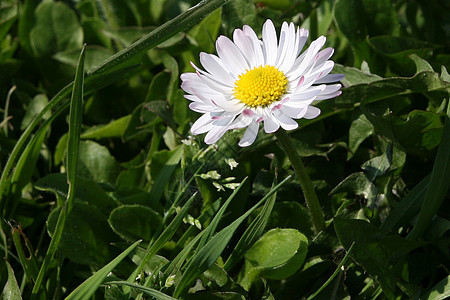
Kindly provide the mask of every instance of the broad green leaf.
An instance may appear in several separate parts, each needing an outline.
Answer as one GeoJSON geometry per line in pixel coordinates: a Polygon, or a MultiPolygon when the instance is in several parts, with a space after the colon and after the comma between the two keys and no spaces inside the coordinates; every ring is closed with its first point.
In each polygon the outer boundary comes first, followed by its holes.
{"type": "Polygon", "coordinates": [[[258,33],[261,27],[262,23],[257,18],[257,13],[254,1],[240,0],[233,0],[227,5],[223,7],[222,12],[222,25],[224,29],[225,27],[226,36],[232,36],[232,32],[237,28],[241,28],[245,24],[253,28],[258,33]]]}
{"type": "Polygon", "coordinates": [[[313,237],[313,233],[312,226],[309,214],[307,209],[298,202],[290,201],[279,201],[274,204],[272,212],[268,221],[267,228],[292,228],[296,229],[308,237],[313,237]]]}
{"type": "Polygon", "coordinates": [[[416,54],[413,54],[409,56],[416,66],[416,73],[418,73],[428,71],[434,71],[431,65],[425,60],[416,54]]]}
{"type": "Polygon", "coordinates": [[[389,36],[377,36],[368,39],[367,42],[374,50],[386,57],[390,68],[398,74],[407,75],[411,75],[415,73],[415,66],[413,62],[409,57],[416,55],[427,58],[431,58],[432,54],[431,46],[427,43],[421,41],[403,37],[389,36]]]}
{"type": "Polygon", "coordinates": [[[98,125],[90,127],[81,134],[81,139],[101,139],[115,137],[121,137],[129,123],[132,115],[128,115],[123,117],[116,120],[113,120],[107,124],[98,125]]]}
{"type": "Polygon", "coordinates": [[[189,300],[245,300],[246,298],[245,296],[239,293],[231,291],[200,291],[193,294],[191,294],[187,295],[186,299],[189,300]]]}
{"type": "Polygon", "coordinates": [[[377,196],[378,190],[374,183],[370,181],[366,174],[362,172],[356,172],[358,173],[353,173],[346,178],[335,187],[329,194],[335,194],[345,192],[350,193],[353,195],[358,195],[365,196],[363,197],[368,200],[367,206],[370,207],[374,204],[375,197],[377,196]]]}
{"type": "Polygon", "coordinates": [[[274,279],[284,279],[294,274],[302,265],[306,257],[308,242],[307,238],[297,230],[293,229],[272,229],[262,236],[249,250],[245,255],[246,260],[243,277],[241,281],[241,285],[248,289],[257,277],[261,276],[265,278],[274,279]]]}
{"type": "Polygon", "coordinates": [[[70,49],[81,49],[83,38],[83,31],[79,23],[75,12],[62,2],[44,1],[39,4],[35,11],[35,24],[30,33],[31,46],[35,55],[39,57],[70,49]]]}
{"type": "MultiPolygon", "coordinates": [[[[38,94],[33,98],[29,104],[24,117],[22,120],[21,125],[21,130],[25,129],[30,123],[33,118],[37,116],[42,109],[48,104],[48,99],[46,95],[44,94],[38,94]]],[[[49,115],[44,115],[43,119],[48,119],[49,115]]]]}
{"type": "Polygon", "coordinates": [[[282,10],[289,8],[292,5],[291,0],[262,0],[260,2],[267,6],[271,8],[282,10]]]}
{"type": "Polygon", "coordinates": [[[406,121],[392,114],[388,113],[380,115],[374,111],[370,105],[363,105],[362,109],[366,117],[372,124],[377,132],[389,139],[398,147],[407,153],[421,154],[422,153],[433,149],[440,144],[440,140],[442,135],[442,126],[441,116],[437,113],[425,111],[415,110],[408,114],[406,121]]]}
{"type": "Polygon", "coordinates": [[[335,64],[333,71],[336,73],[340,73],[345,75],[345,78],[341,80],[341,81],[345,87],[346,87],[359,84],[368,83],[380,80],[383,78],[379,76],[378,75],[369,73],[360,69],[352,67],[340,65],[341,64],[335,64]]]}
{"type": "Polygon", "coordinates": [[[174,121],[172,116],[173,112],[169,105],[167,101],[157,100],[156,100],[144,103],[144,108],[147,109],[158,116],[159,117],[171,128],[176,132],[177,131],[177,127],[174,121]]]}
{"type": "Polygon", "coordinates": [[[348,145],[350,150],[347,155],[347,159],[351,158],[364,140],[373,134],[374,130],[373,126],[365,116],[363,113],[358,118],[354,120],[351,124],[349,132],[349,143],[348,145]]]}
{"type": "MultiPolygon", "coordinates": [[[[119,241],[117,236],[113,233],[108,224],[106,216],[94,205],[84,202],[76,201],[72,209],[68,215],[66,221],[58,249],[67,257],[76,263],[89,265],[99,267],[104,265],[113,257],[114,249],[110,244],[119,241]]],[[[54,237],[54,233],[58,217],[61,209],[57,208],[51,212],[47,221],[48,231],[51,237],[54,237]]]]}
{"type": "Polygon", "coordinates": [[[104,280],[125,257],[141,242],[137,241],[129,247],[123,252],[101,269],[95,273],[80,285],[64,299],[66,300],[77,299],[75,300],[84,299],[90,299],[100,285],[104,280]]]}
{"type": "MultiPolygon", "coordinates": [[[[110,211],[117,206],[116,202],[107,195],[98,184],[92,181],[81,178],[77,178],[77,189],[74,197],[79,201],[85,202],[95,206],[99,209],[108,217],[110,211]]],[[[35,183],[34,187],[39,190],[43,191],[52,192],[57,196],[67,198],[68,185],[66,174],[60,173],[54,173],[41,178],[35,183]]]]}
{"type": "Polygon", "coordinates": [[[210,14],[197,25],[191,29],[187,34],[194,38],[198,45],[198,48],[207,53],[213,52],[215,48],[215,41],[218,35],[219,30],[221,25],[222,15],[222,9],[218,9],[210,14]]]}
{"type": "Polygon", "coordinates": [[[441,300],[448,299],[450,296],[450,275],[448,275],[448,276],[444,278],[432,288],[428,291],[422,295],[421,294],[420,299],[433,300],[441,300]]]}
{"type": "Polygon", "coordinates": [[[369,274],[378,276],[378,280],[386,296],[392,298],[396,293],[396,279],[394,273],[390,270],[393,264],[401,257],[418,247],[423,245],[423,243],[406,240],[397,235],[388,235],[371,224],[361,220],[356,220],[335,218],[334,222],[334,226],[337,236],[344,247],[348,251],[354,242],[351,257],[366,270],[369,274]]]}
{"type": "Polygon", "coordinates": [[[14,271],[10,265],[6,260],[5,262],[7,269],[8,278],[6,284],[5,284],[1,294],[3,300],[17,300],[22,299],[20,289],[14,274],[14,271]]]}
{"type": "Polygon", "coordinates": [[[4,0],[0,5],[0,41],[4,39],[5,36],[15,21],[17,17],[18,11],[18,5],[17,1],[11,0],[4,0]]]}
{"type": "MultiPolygon", "coordinates": [[[[86,48],[85,69],[88,70],[98,65],[113,54],[109,49],[101,47],[95,46],[87,46],[86,48]]],[[[54,54],[52,57],[58,61],[72,66],[76,66],[77,64],[78,57],[80,50],[78,49],[70,49],[68,50],[62,51],[54,54]]]]}
{"type": "Polygon", "coordinates": [[[112,229],[119,235],[126,240],[130,241],[134,241],[138,239],[142,239],[147,242],[152,239],[152,235],[162,223],[162,218],[155,211],[148,207],[140,205],[123,205],[114,209],[109,216],[108,221],[112,229]]]}
{"type": "Polygon", "coordinates": [[[96,182],[100,182],[114,184],[118,169],[118,166],[114,158],[106,147],[91,141],[81,141],[79,146],[78,169],[78,175],[85,178],[96,182]]]}

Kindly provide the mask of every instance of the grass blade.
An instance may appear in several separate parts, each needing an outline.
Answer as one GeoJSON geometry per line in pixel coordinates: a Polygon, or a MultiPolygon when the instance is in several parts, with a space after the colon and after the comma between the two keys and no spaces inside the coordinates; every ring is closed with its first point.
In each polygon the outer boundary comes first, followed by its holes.
{"type": "Polygon", "coordinates": [[[113,271],[116,266],[142,241],[137,241],[129,247],[123,252],[113,260],[94,274],[86,280],[66,297],[65,300],[78,299],[76,300],[85,299],[90,299],[91,297],[109,273],[113,271]]]}
{"type": "Polygon", "coordinates": [[[73,109],[71,106],[71,112],[69,122],[69,131],[68,148],[70,148],[68,152],[68,175],[69,189],[66,202],[64,204],[59,215],[56,227],[45,257],[40,269],[34,286],[32,292],[33,295],[37,295],[41,287],[44,276],[51,261],[58,247],[64,228],[66,218],[71,208],[75,195],[76,179],[76,166],[78,155],[78,146],[80,135],[83,90],[84,72],[85,46],[83,48],[80,55],[76,73],[73,92],[72,94],[71,105],[75,106],[73,109]]]}
{"type": "Polygon", "coordinates": [[[133,273],[128,279],[128,282],[134,282],[138,274],[142,271],[144,267],[153,255],[157,253],[157,251],[161,249],[166,242],[170,240],[175,233],[178,227],[181,223],[184,217],[186,216],[191,205],[197,194],[194,194],[185,204],[169,225],[167,227],[159,236],[157,240],[153,243],[148,246],[147,252],[143,259],[141,263],[136,269],[133,273]]]}
{"type": "Polygon", "coordinates": [[[84,67],[85,49],[86,45],[84,45],[81,52],[75,76],[74,84],[71,101],[69,117],[69,126],[67,150],[67,180],[69,185],[67,199],[69,212],[71,210],[75,196],[76,181],[79,145],[81,132],[81,128],[83,108],[84,73],[84,67]]]}
{"type": "Polygon", "coordinates": [[[225,211],[229,204],[235,196],[246,181],[248,177],[246,177],[233,192],[225,202],[216,214],[213,219],[210,223],[208,227],[203,231],[205,231],[201,239],[197,248],[198,249],[200,249],[210,240],[214,233],[225,211]]]}
{"type": "Polygon", "coordinates": [[[242,257],[245,253],[259,238],[262,234],[265,228],[270,216],[273,207],[275,203],[276,197],[276,192],[270,198],[264,205],[260,212],[245,231],[234,249],[228,258],[224,265],[224,269],[228,270],[234,266],[242,257]]]}
{"type": "Polygon", "coordinates": [[[142,286],[137,284],[133,284],[125,281],[111,281],[113,282],[108,282],[108,285],[116,284],[117,285],[122,285],[134,288],[158,300],[174,300],[177,298],[174,298],[163,293],[157,290],[142,286]]]}
{"type": "Polygon", "coordinates": [[[241,223],[258,207],[274,194],[282,185],[290,179],[290,175],[288,177],[275,187],[262,199],[244,214],[219,232],[206,243],[205,246],[198,250],[191,260],[177,285],[174,293],[174,297],[178,298],[189,286],[192,282],[196,278],[214,264],[214,263],[224,250],[232,236],[241,223]]]}
{"type": "Polygon", "coordinates": [[[346,262],[347,261],[352,250],[354,245],[354,243],[352,243],[343,259],[342,260],[338,265],[335,271],[325,283],[313,294],[309,297],[306,299],[309,300],[315,298],[322,290],[326,288],[337,275],[342,271],[341,269],[342,267],[346,262]]]}
{"type": "Polygon", "coordinates": [[[408,236],[411,239],[416,239],[422,236],[429,224],[441,205],[450,186],[450,109],[450,105],[447,106],[447,114],[445,118],[445,122],[441,140],[436,157],[427,191],[425,197],[417,222],[408,236]]]}
{"type": "Polygon", "coordinates": [[[390,213],[386,218],[380,228],[387,231],[394,231],[400,226],[414,217],[418,213],[423,202],[426,191],[430,180],[430,176],[427,176],[414,187],[401,201],[390,213]]]}

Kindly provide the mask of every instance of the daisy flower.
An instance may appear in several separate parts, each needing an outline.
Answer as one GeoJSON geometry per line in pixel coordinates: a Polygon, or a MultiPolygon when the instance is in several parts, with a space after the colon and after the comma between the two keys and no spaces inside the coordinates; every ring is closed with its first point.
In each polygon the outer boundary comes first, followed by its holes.
{"type": "Polygon", "coordinates": [[[271,20],[267,20],[262,29],[262,40],[258,38],[252,28],[246,25],[241,29],[235,29],[232,40],[224,36],[217,37],[216,45],[217,55],[200,52],[200,62],[204,70],[191,63],[196,73],[185,73],[181,75],[181,88],[188,94],[184,97],[191,101],[189,109],[204,114],[192,125],[191,132],[195,135],[206,133],[205,143],[210,144],[216,143],[228,130],[247,128],[238,146],[245,147],[250,145],[255,141],[261,122],[266,133],[275,133],[280,127],[286,130],[292,130],[298,127],[297,119],[305,118],[310,119],[317,117],[320,113],[319,109],[311,105],[313,101],[329,99],[341,94],[341,84],[329,84],[341,80],[344,76],[340,74],[329,74],[335,63],[329,59],[333,53],[333,48],[320,49],[324,46],[326,39],[323,35],[312,42],[305,51],[301,53],[308,36],[308,30],[297,27],[292,23],[283,22],[279,40],[274,26],[271,20]]]}

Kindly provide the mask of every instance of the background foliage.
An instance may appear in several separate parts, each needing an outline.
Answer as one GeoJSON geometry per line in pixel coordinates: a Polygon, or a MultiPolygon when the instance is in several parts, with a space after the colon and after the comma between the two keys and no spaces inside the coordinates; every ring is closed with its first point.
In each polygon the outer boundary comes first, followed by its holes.
{"type": "Polygon", "coordinates": [[[80,0],[64,1],[2,0],[0,4],[0,96],[3,115],[0,134],[2,176],[0,180],[1,248],[5,260],[0,265],[2,296],[6,299],[89,299],[172,298],[199,299],[440,299],[450,296],[450,218],[449,214],[450,142],[449,100],[450,82],[450,7],[446,1],[332,0],[312,1],[290,0],[274,1],[216,0],[200,2],[185,0],[80,0]],[[290,133],[313,181],[327,220],[327,230],[314,235],[301,193],[289,163],[273,135],[261,134],[252,146],[243,150],[236,145],[242,132],[229,133],[215,145],[207,147],[200,137],[189,136],[189,127],[199,115],[189,110],[179,85],[179,74],[193,70],[189,62],[198,63],[199,52],[214,52],[214,40],[221,34],[231,36],[234,29],[248,23],[257,33],[268,17],[279,27],[283,21],[291,21],[310,30],[310,40],[326,34],[328,46],[335,48],[335,72],[346,74],[342,96],[316,104],[323,112],[317,120],[299,120],[299,129],[290,133]]]}

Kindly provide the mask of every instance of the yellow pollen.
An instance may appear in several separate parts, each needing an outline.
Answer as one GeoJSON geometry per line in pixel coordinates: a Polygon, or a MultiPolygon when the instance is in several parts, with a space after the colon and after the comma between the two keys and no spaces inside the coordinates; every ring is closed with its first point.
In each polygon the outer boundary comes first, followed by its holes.
{"type": "Polygon", "coordinates": [[[234,96],[249,106],[254,107],[261,106],[263,107],[281,99],[281,98],[286,92],[288,80],[282,71],[279,71],[275,66],[261,66],[248,71],[243,74],[239,75],[239,79],[235,83],[234,96]]]}

